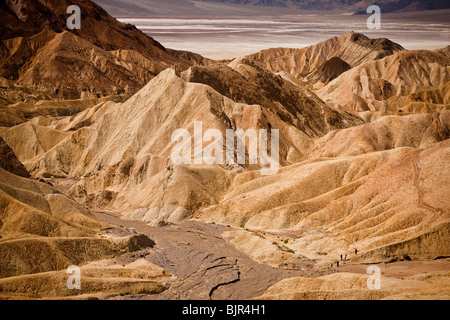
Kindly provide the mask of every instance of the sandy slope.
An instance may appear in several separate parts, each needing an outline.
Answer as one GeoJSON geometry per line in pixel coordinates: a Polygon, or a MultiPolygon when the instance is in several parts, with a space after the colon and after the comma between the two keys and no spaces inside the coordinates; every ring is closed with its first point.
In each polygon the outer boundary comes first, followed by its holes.
{"type": "Polygon", "coordinates": [[[413,300],[418,299],[448,300],[450,293],[448,289],[449,283],[449,272],[434,274],[435,275],[420,274],[405,278],[401,280],[384,277],[381,278],[381,290],[370,290],[366,287],[369,275],[363,275],[348,273],[338,273],[331,275],[314,279],[296,278],[285,279],[270,288],[261,296],[255,299],[284,300],[351,300],[372,300],[387,299],[391,300],[404,299],[409,299],[413,300]]]}

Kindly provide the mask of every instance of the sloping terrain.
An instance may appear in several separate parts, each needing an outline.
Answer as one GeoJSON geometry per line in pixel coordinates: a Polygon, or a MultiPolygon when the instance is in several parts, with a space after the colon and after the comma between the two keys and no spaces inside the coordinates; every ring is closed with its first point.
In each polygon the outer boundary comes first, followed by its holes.
{"type": "Polygon", "coordinates": [[[213,65],[206,67],[195,66],[183,73],[183,78],[191,82],[202,83],[210,86],[225,96],[239,103],[258,104],[279,114],[283,121],[300,129],[311,137],[319,136],[328,131],[360,123],[359,118],[348,114],[341,114],[325,105],[313,92],[300,85],[295,85],[270,72],[252,60],[245,58],[233,60],[228,66],[220,65],[213,65]]]}
{"type": "MultiPolygon", "coordinates": [[[[5,130],[0,134],[16,151],[19,158],[35,176],[47,178],[52,177],[77,179],[71,190],[73,196],[104,205],[112,203],[114,209],[124,208],[131,215],[147,216],[146,220],[179,221],[195,212],[198,208],[219,201],[222,185],[212,186],[220,180],[207,182],[210,176],[222,175],[224,185],[235,172],[210,166],[202,175],[192,176],[198,170],[193,171],[171,166],[170,155],[175,142],[171,140],[172,132],[179,128],[186,128],[192,132],[194,121],[202,121],[203,127],[219,129],[225,138],[227,129],[262,129],[267,127],[280,130],[280,164],[287,164],[296,162],[304,158],[303,150],[307,149],[314,137],[319,137],[334,129],[348,127],[362,122],[361,118],[348,113],[340,113],[330,108],[307,89],[296,86],[269,72],[254,62],[245,59],[233,61],[230,66],[216,65],[205,67],[194,67],[179,76],[172,70],[164,71],[125,103],[103,103],[68,119],[48,121],[37,119],[5,130]],[[161,201],[160,191],[171,187],[159,181],[169,179],[176,181],[191,180],[187,187],[192,190],[187,197],[169,197],[161,201]],[[175,198],[180,208],[176,213],[170,213],[175,198]],[[26,140],[21,139],[24,134],[30,137],[26,140]],[[133,190],[143,190],[136,194],[133,190]]],[[[246,168],[259,168],[247,163],[246,168]]],[[[235,170],[242,170],[242,166],[235,166],[235,170]]],[[[175,189],[179,188],[178,183],[174,183],[175,189]]]]}
{"type": "Polygon", "coordinates": [[[448,255],[448,242],[449,204],[442,192],[449,185],[445,178],[439,178],[440,174],[448,169],[448,143],[443,145],[421,151],[416,149],[400,149],[379,153],[319,161],[315,160],[285,168],[276,177],[259,177],[254,174],[239,174],[234,180],[232,186],[219,204],[202,210],[196,215],[199,219],[261,230],[280,229],[296,230],[303,231],[302,235],[292,242],[288,247],[311,258],[328,260],[333,257],[321,257],[320,252],[336,255],[340,252],[351,251],[351,247],[357,246],[362,252],[384,247],[375,259],[387,259],[399,254],[404,250],[413,256],[419,257],[428,254],[432,256],[448,255]],[[409,241],[423,234],[429,234],[420,246],[414,245],[388,249],[389,245],[409,241]],[[432,184],[441,186],[431,191],[428,186],[432,184]],[[430,176],[431,171],[438,173],[430,176]]]}
{"type": "Polygon", "coordinates": [[[139,259],[133,262],[123,265],[119,265],[113,259],[92,262],[87,264],[81,268],[82,280],[81,289],[77,290],[68,289],[67,284],[68,275],[65,270],[53,271],[22,276],[15,276],[0,279],[0,298],[5,299],[90,299],[98,299],[107,296],[113,297],[117,296],[142,294],[143,295],[152,295],[159,294],[168,288],[167,284],[175,279],[168,272],[144,259],[139,259]]]}
{"type": "Polygon", "coordinates": [[[19,37],[29,37],[47,29],[60,33],[67,30],[66,21],[70,15],[65,12],[70,5],[77,5],[81,10],[81,17],[82,25],[81,29],[74,29],[71,33],[106,51],[119,50],[135,50],[147,58],[169,65],[183,64],[183,61],[179,60],[166,52],[163,46],[140,31],[134,26],[122,23],[106,13],[100,6],[89,0],[77,0],[73,1],[59,0],[45,0],[31,1],[27,0],[7,1],[2,4],[1,11],[5,19],[1,25],[1,40],[19,37]]]}
{"type": "Polygon", "coordinates": [[[0,107],[0,126],[5,128],[15,126],[21,124],[38,117],[42,117],[44,119],[49,119],[45,117],[67,117],[78,114],[99,104],[107,101],[122,102],[126,101],[129,95],[125,94],[123,95],[108,96],[100,98],[89,98],[83,97],[80,99],[57,101],[49,99],[38,99],[27,98],[25,102],[19,102],[0,107]]]}
{"type": "Polygon", "coordinates": [[[72,291],[66,288],[67,275],[65,269],[71,265],[82,265],[92,261],[113,257],[153,246],[154,242],[145,236],[128,231],[120,235],[106,223],[100,222],[89,211],[55,189],[51,185],[31,179],[24,168],[4,141],[0,140],[1,153],[0,172],[0,255],[0,298],[26,298],[53,297],[94,293],[99,291],[103,294],[107,292],[117,294],[121,292],[130,293],[137,291],[149,294],[159,293],[167,288],[157,278],[168,278],[169,274],[156,266],[143,264],[142,275],[133,270],[140,267],[139,263],[130,264],[128,268],[91,268],[83,267],[83,273],[89,273],[84,291],[72,291]],[[115,274],[107,277],[108,270],[115,274]]]}
{"type": "Polygon", "coordinates": [[[0,163],[0,167],[5,170],[16,175],[27,178],[31,176],[30,175],[21,162],[17,158],[13,150],[6,144],[2,138],[0,138],[0,156],[1,154],[0,163]]]}
{"type": "Polygon", "coordinates": [[[412,51],[406,51],[398,45],[386,39],[370,39],[363,35],[352,32],[303,49],[291,49],[281,48],[264,50],[246,57],[264,64],[269,70],[279,74],[297,86],[310,88],[326,103],[338,109],[361,112],[366,111],[381,111],[385,114],[394,114],[398,112],[432,112],[446,109],[446,96],[449,73],[448,47],[433,51],[422,50],[412,51]]]}
{"type": "Polygon", "coordinates": [[[23,86],[32,87],[37,84],[45,85],[49,88],[69,90],[80,94],[82,90],[93,92],[102,95],[124,93],[124,91],[134,92],[141,88],[148,81],[166,67],[160,63],[155,63],[134,51],[121,51],[107,52],[93,45],[89,42],[69,32],[56,33],[52,31],[44,31],[30,38],[16,38],[4,41],[4,45],[9,51],[3,60],[3,69],[1,75],[6,78],[16,79],[18,84],[23,86]],[[31,49],[35,47],[41,45],[37,51],[31,49]],[[30,48],[30,56],[24,54],[30,48]],[[78,75],[74,79],[73,75],[78,75]]]}
{"type": "Polygon", "coordinates": [[[448,272],[444,272],[433,275],[421,274],[399,279],[394,279],[386,277],[382,277],[380,281],[381,285],[381,290],[369,290],[367,287],[368,275],[364,275],[348,273],[338,273],[314,279],[298,278],[291,278],[283,280],[271,287],[261,296],[254,299],[269,300],[379,300],[388,299],[392,300],[403,299],[413,300],[420,299],[449,300],[449,293],[448,288],[450,281],[448,272]]]}
{"type": "Polygon", "coordinates": [[[363,154],[406,147],[421,148],[426,148],[431,146],[436,143],[449,139],[449,121],[450,111],[447,110],[440,113],[424,114],[417,114],[400,117],[401,116],[385,116],[363,125],[341,130],[334,131],[321,138],[316,140],[314,146],[307,155],[309,159],[320,158],[335,158],[343,156],[353,156],[363,154]]]}
{"type": "MultiPolygon", "coordinates": [[[[287,247],[315,259],[326,259],[316,252],[336,253],[356,245],[364,252],[373,252],[374,259],[389,259],[407,250],[409,255],[416,257],[447,255],[446,246],[439,245],[439,234],[448,239],[449,205],[441,191],[447,189],[449,113],[383,117],[371,123],[334,131],[316,141],[304,136],[298,128],[296,135],[304,140],[293,140],[291,130],[281,119],[260,107],[243,105],[244,112],[260,114],[280,130],[280,142],[290,149],[296,148],[305,152],[297,161],[308,160],[281,169],[276,176],[261,177],[259,171],[241,172],[244,168],[230,170],[225,167],[204,165],[198,166],[172,165],[170,159],[171,142],[169,133],[178,128],[192,128],[193,119],[201,119],[205,126],[218,128],[223,132],[231,122],[248,129],[245,118],[239,118],[236,109],[239,105],[204,85],[186,82],[171,71],[165,71],[124,104],[105,104],[96,111],[106,108],[93,124],[73,132],[66,132],[32,124],[26,124],[9,129],[1,135],[14,147],[20,158],[34,175],[42,177],[63,177],[75,179],[71,194],[95,206],[121,211],[125,217],[144,220],[156,225],[167,222],[179,222],[192,217],[205,221],[263,230],[271,229],[308,230],[306,234],[293,242],[287,247]],[[27,126],[33,126],[37,136],[36,141],[52,141],[44,136],[55,135],[53,142],[36,153],[28,154],[29,147],[19,144],[27,126]],[[423,235],[428,235],[419,248],[412,245],[397,249],[394,245],[414,241],[423,235]],[[163,107],[163,97],[174,99],[176,108],[168,109],[163,107]],[[382,257],[376,250],[385,247],[382,257]],[[437,188],[423,190],[432,184],[437,188]],[[153,120],[163,125],[152,126],[153,120]],[[304,141],[303,145],[288,144],[304,141]]],[[[281,153],[283,159],[292,159],[289,153],[281,153]]],[[[28,139],[26,143],[33,145],[33,140],[28,139]]]]}
{"type": "MultiPolygon", "coordinates": [[[[212,63],[198,54],[173,50],[166,50],[162,45],[145,34],[132,25],[121,23],[106,13],[103,9],[93,2],[88,0],[71,1],[71,2],[51,0],[33,1],[21,0],[19,1],[7,1],[1,5],[0,10],[4,18],[0,27],[1,40],[0,45],[0,77],[13,81],[15,86],[25,87],[29,90],[39,91],[48,95],[71,99],[80,98],[83,91],[102,96],[127,92],[134,93],[165,68],[172,67],[182,70],[186,69],[191,65],[212,63]],[[66,21],[70,15],[65,12],[69,5],[80,6],[82,25],[81,29],[67,30],[66,21]]],[[[17,97],[21,95],[7,88],[2,92],[3,104],[18,102],[17,97]],[[11,95],[17,99],[11,100],[11,95]]]]}
{"type": "MultiPolygon", "coordinates": [[[[372,101],[374,104],[377,103],[383,104],[384,108],[392,112],[398,112],[403,114],[414,113],[428,113],[441,111],[447,109],[450,105],[450,82],[448,82],[442,86],[422,91],[418,91],[404,96],[394,96],[381,102],[372,101]]],[[[380,109],[382,107],[376,107],[380,109]]]]}
{"type": "Polygon", "coordinates": [[[325,85],[339,76],[343,73],[351,69],[350,65],[341,59],[337,57],[333,57],[324,63],[316,70],[307,76],[308,82],[312,82],[318,86],[325,85]]]}

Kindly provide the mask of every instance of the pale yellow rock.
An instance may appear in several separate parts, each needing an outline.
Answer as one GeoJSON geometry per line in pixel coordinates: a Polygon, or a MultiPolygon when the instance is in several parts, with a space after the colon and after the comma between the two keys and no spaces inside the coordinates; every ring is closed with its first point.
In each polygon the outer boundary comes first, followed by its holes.
{"type": "Polygon", "coordinates": [[[338,57],[347,63],[353,68],[364,63],[373,61],[403,50],[401,46],[386,39],[378,39],[372,40],[361,34],[353,32],[351,32],[341,36],[335,37],[315,45],[300,49],[286,48],[276,48],[264,50],[248,56],[249,58],[254,59],[262,63],[266,67],[273,72],[285,72],[297,78],[306,76],[316,70],[328,60],[334,57],[338,57]]]}
{"type": "Polygon", "coordinates": [[[368,286],[368,282],[373,283],[373,281],[366,275],[347,273],[338,273],[318,278],[290,278],[282,280],[268,289],[264,294],[256,298],[258,300],[353,300],[408,299],[437,299],[448,300],[450,296],[449,286],[450,282],[450,274],[447,272],[430,276],[425,274],[420,277],[419,275],[402,279],[395,279],[382,276],[380,280],[380,288],[371,290],[368,286]]]}
{"type": "Polygon", "coordinates": [[[374,109],[370,100],[383,101],[396,96],[405,96],[413,93],[440,87],[445,85],[450,79],[450,58],[444,56],[431,51],[421,50],[423,51],[405,51],[399,52],[379,60],[365,63],[344,73],[321,89],[316,93],[325,101],[333,105],[338,105],[348,110],[364,111],[365,110],[374,109]]]}

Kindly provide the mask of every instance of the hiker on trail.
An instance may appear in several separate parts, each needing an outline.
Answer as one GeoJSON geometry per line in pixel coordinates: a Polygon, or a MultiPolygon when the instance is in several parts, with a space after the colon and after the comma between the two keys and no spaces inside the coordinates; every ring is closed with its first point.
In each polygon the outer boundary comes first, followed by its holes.
{"type": "Polygon", "coordinates": [[[357,249],[355,247],[355,255],[357,255],[357,249]]]}
{"type": "Polygon", "coordinates": [[[339,266],[339,261],[336,261],[336,264],[338,268],[339,266]]]}
{"type": "Polygon", "coordinates": [[[343,259],[343,255],[341,253],[340,258],[341,262],[343,259]]]}

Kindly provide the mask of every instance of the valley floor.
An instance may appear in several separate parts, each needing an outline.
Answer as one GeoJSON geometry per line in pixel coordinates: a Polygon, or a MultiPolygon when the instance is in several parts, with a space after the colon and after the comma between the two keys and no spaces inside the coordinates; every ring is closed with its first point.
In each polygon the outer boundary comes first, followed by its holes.
{"type": "Polygon", "coordinates": [[[152,227],[141,221],[122,220],[116,213],[96,211],[95,216],[100,220],[118,226],[133,228],[138,232],[146,235],[155,241],[155,250],[150,251],[146,257],[150,261],[177,276],[180,280],[169,289],[159,295],[143,296],[139,298],[160,299],[248,299],[261,294],[270,286],[284,278],[297,276],[318,276],[328,274],[331,270],[313,268],[313,262],[307,259],[300,259],[296,269],[276,268],[256,262],[227,242],[221,235],[226,229],[233,229],[221,225],[207,224],[195,221],[187,221],[180,224],[160,227],[152,227]]]}
{"type": "Polygon", "coordinates": [[[374,38],[388,38],[411,50],[424,49],[430,50],[444,47],[450,42],[450,25],[448,19],[450,9],[421,12],[383,13],[381,30],[368,30],[367,25],[368,15],[350,15],[339,12],[333,12],[324,14],[317,12],[296,12],[288,14],[270,15],[204,17],[200,18],[186,16],[141,18],[129,16],[118,18],[122,22],[135,24],[142,31],[153,37],[167,47],[196,52],[212,59],[229,59],[253,53],[263,49],[281,47],[302,48],[351,31],[361,32],[374,38]]]}
{"type": "MultiPolygon", "coordinates": [[[[141,221],[123,220],[118,213],[103,211],[93,212],[97,219],[117,227],[132,228],[154,240],[156,244],[154,249],[143,250],[141,256],[177,276],[178,280],[172,284],[168,290],[156,295],[137,295],[125,297],[107,296],[102,298],[125,299],[209,299],[213,300],[234,299],[250,299],[261,295],[270,287],[283,279],[298,277],[309,278],[317,278],[332,274],[347,273],[365,275],[369,264],[359,262],[354,264],[350,260],[341,262],[339,268],[334,264],[333,268],[301,256],[297,257],[297,261],[282,264],[275,267],[255,261],[228,242],[224,236],[225,232],[236,228],[196,221],[188,221],[178,224],[159,227],[153,227],[141,221]]],[[[383,277],[400,279],[425,274],[430,275],[444,273],[450,270],[450,258],[444,256],[442,259],[428,260],[398,261],[387,263],[376,263],[380,268],[383,277]]],[[[296,238],[296,232],[284,231],[280,233],[264,233],[268,238],[273,239],[283,240],[296,238]]],[[[122,263],[128,263],[135,259],[128,254],[117,258],[122,263]]]]}

